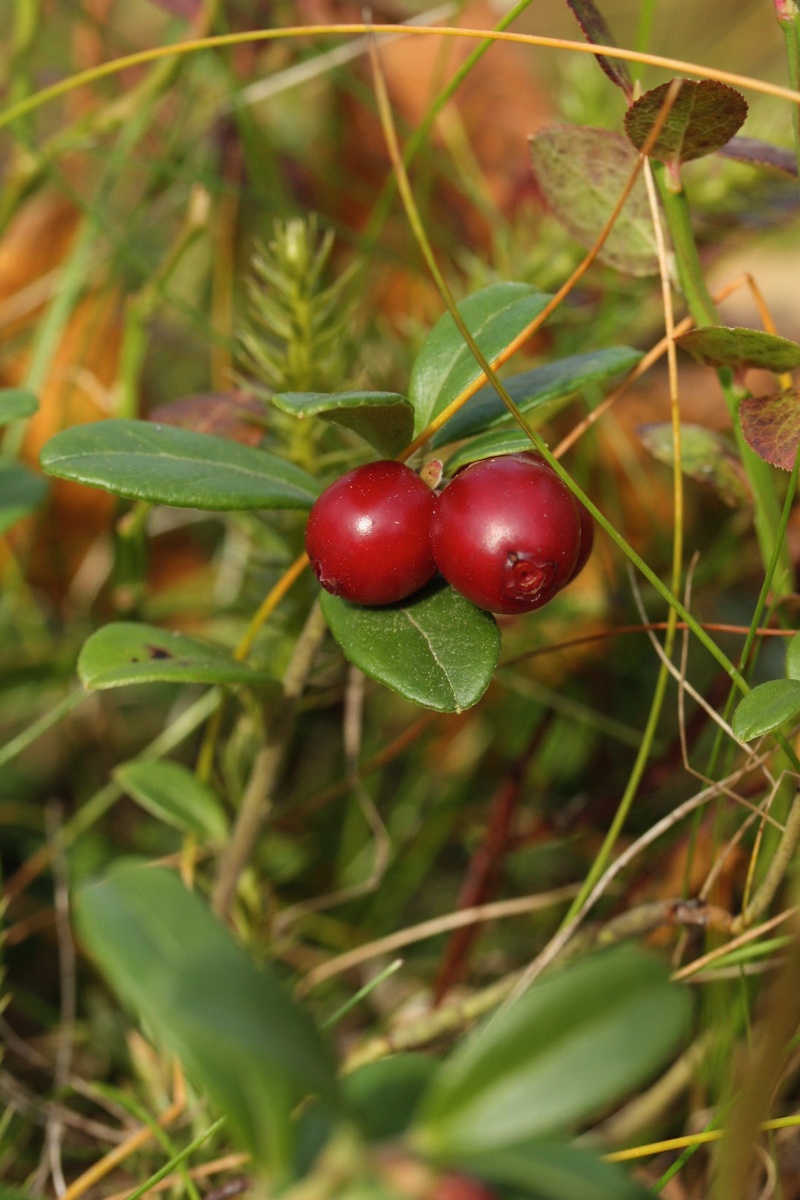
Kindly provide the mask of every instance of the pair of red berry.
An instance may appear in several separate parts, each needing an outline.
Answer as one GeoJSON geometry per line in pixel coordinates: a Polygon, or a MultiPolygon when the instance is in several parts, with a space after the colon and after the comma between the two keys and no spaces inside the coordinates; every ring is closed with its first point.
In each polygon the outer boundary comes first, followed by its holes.
{"type": "Polygon", "coordinates": [[[323,588],[355,604],[374,606],[400,602],[426,584],[438,570],[453,587],[478,607],[497,613],[515,614],[541,607],[578,574],[590,556],[594,525],[588,512],[541,457],[533,454],[515,454],[477,461],[460,471],[438,496],[408,467],[396,461],[375,461],[348,472],[324,491],[310,512],[305,545],[314,571],[323,588]]]}

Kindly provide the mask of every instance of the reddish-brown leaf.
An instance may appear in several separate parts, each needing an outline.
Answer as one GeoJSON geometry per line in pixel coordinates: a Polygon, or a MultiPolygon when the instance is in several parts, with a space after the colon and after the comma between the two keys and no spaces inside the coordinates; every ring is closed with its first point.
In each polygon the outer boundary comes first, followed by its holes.
{"type": "MultiPolygon", "coordinates": [[[[685,80],[669,112],[664,125],[649,152],[650,156],[673,166],[711,153],[721,148],[733,137],[746,118],[748,107],[744,97],[735,89],[712,80],[693,81],[685,80]]],[[[648,91],[628,109],[625,119],[625,129],[633,145],[641,152],[657,120],[671,84],[667,83],[648,91]]]]}
{"type": "Polygon", "coordinates": [[[741,136],[732,138],[718,153],[731,160],[754,166],[789,179],[796,179],[798,174],[797,161],[794,151],[758,139],[741,136]]]}
{"type": "MultiPolygon", "coordinates": [[[[588,42],[593,45],[617,46],[616,41],[608,25],[593,0],[567,0],[569,6],[573,12],[588,42]]],[[[629,70],[624,60],[610,59],[603,55],[597,55],[597,63],[613,83],[622,89],[629,99],[633,92],[633,86],[629,70]]]]}
{"type": "Polygon", "coordinates": [[[773,395],[747,398],[740,403],[739,413],[742,431],[746,441],[753,451],[766,462],[789,471],[793,469],[800,440],[800,389],[792,388],[773,395]]]}

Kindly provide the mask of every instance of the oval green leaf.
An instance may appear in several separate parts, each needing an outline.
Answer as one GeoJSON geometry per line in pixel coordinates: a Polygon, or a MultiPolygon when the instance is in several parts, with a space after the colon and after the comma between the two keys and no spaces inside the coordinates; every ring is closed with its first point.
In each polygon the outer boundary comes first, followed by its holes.
{"type": "Polygon", "coordinates": [[[291,1171],[295,1126],[292,1115],[295,1105],[312,1094],[333,1108],[338,1090],[330,1050],[304,1011],[290,999],[272,973],[258,967],[197,894],[186,889],[176,874],[146,865],[124,866],[107,879],[83,887],[74,898],[74,912],[81,939],[123,1003],[141,1020],[143,1027],[162,1049],[177,1056],[190,1078],[225,1115],[227,1128],[245,1150],[254,1156],[257,1169],[270,1172],[275,1182],[285,1182],[291,1171]]]}
{"type": "Polygon", "coordinates": [[[0,426],[8,424],[13,421],[31,416],[38,410],[39,404],[37,397],[31,392],[25,389],[8,388],[10,389],[0,389],[0,426]]]}
{"type": "MultiPolygon", "coordinates": [[[[752,495],[745,471],[733,447],[720,435],[702,426],[682,423],[680,428],[681,440],[681,469],[687,476],[712,487],[723,501],[731,507],[736,507],[752,502],[752,495]]],[[[655,423],[638,427],[637,433],[648,451],[661,462],[672,466],[674,459],[673,429],[671,423],[655,423]]]]}
{"type": "Polygon", "coordinates": [[[756,686],[741,700],[733,716],[732,727],[735,736],[742,741],[749,741],[777,729],[800,716],[800,680],[791,678],[771,680],[756,686]]]}
{"type": "Polygon", "coordinates": [[[716,368],[727,367],[737,370],[750,367],[764,369],[778,373],[788,372],[800,366],[800,344],[780,336],[752,329],[735,327],[700,327],[676,338],[676,344],[690,353],[699,363],[716,368]]]}
{"type": "Polygon", "coordinates": [[[667,1059],[687,1029],[690,1006],[686,990],[669,982],[667,967],[656,957],[627,946],[586,958],[536,983],[529,991],[481,1026],[459,1046],[437,1074],[421,1106],[416,1133],[423,1150],[436,1156],[451,1158],[512,1148],[525,1140],[560,1136],[646,1080],[667,1059]]]}
{"type": "Polygon", "coordinates": [[[800,443],[800,388],[791,388],[782,392],[766,396],[746,396],[739,405],[739,416],[743,437],[752,450],[767,463],[788,471],[793,468],[800,443]]]}
{"type": "Polygon", "coordinates": [[[323,611],[332,633],[348,659],[367,675],[416,703],[440,712],[459,712],[477,703],[491,680],[499,657],[500,635],[496,622],[490,614],[477,608],[450,587],[437,585],[396,605],[374,608],[352,605],[323,591],[321,597],[323,611]]]}
{"type": "MultiPolygon", "coordinates": [[[[419,433],[453,400],[482,374],[481,369],[450,315],[445,313],[429,335],[415,361],[410,378],[409,393],[415,412],[414,432],[419,433]]],[[[486,358],[492,362],[544,309],[551,298],[531,285],[510,282],[492,285],[472,295],[458,305],[458,310],[474,340],[486,358]]]]}
{"type": "Polygon", "coordinates": [[[217,845],[221,845],[226,836],[228,824],[223,808],[214,790],[181,764],[167,760],[134,759],[116,768],[112,775],[123,790],[143,808],[159,820],[181,831],[217,845]]]}
{"type": "Polygon", "coordinates": [[[40,476],[35,474],[22,465],[14,462],[0,463],[0,535],[20,520],[37,509],[47,493],[47,482],[40,476]]]}
{"type": "MultiPolygon", "coordinates": [[[[521,412],[527,414],[567,399],[583,387],[605,383],[632,369],[641,359],[641,352],[626,346],[615,346],[565,358],[521,373],[503,380],[503,385],[521,412]]],[[[434,437],[432,443],[434,447],[473,436],[514,420],[492,386],[484,386],[456,413],[434,437]]],[[[553,411],[548,407],[542,418],[553,411]]]]}
{"type": "Polygon", "coordinates": [[[341,393],[281,393],[273,396],[272,401],[278,409],[300,418],[315,416],[353,431],[386,457],[394,457],[409,443],[413,435],[414,411],[410,401],[398,393],[356,391],[341,393]]]}
{"type": "Polygon", "coordinates": [[[789,679],[800,680],[800,634],[796,634],[789,639],[786,651],[786,674],[789,679]]]}
{"type": "Polygon", "coordinates": [[[123,497],[167,505],[215,511],[261,508],[310,509],[320,491],[314,479],[300,468],[257,448],[187,429],[137,420],[111,419],[72,427],[54,436],[44,447],[39,458],[45,473],[103,489],[123,497]]]}
{"type": "Polygon", "coordinates": [[[84,686],[90,689],[102,689],[138,683],[169,682],[251,684],[269,682],[273,677],[265,672],[235,661],[226,649],[183,634],[136,622],[114,622],[102,627],[89,637],[81,650],[78,661],[78,674],[84,686]]]}
{"type": "MultiPolygon", "coordinates": [[[[669,164],[677,165],[709,154],[720,149],[733,137],[746,119],[748,106],[743,96],[732,87],[712,80],[682,80],[680,90],[653,145],[649,148],[649,156],[669,164]]],[[[626,133],[638,151],[642,150],[660,114],[671,83],[665,83],[645,93],[627,109],[625,120],[626,133]]]]}
{"type": "MultiPolygon", "coordinates": [[[[538,132],[529,140],[530,152],[536,182],[550,211],[579,245],[591,250],[608,221],[637,162],[637,155],[625,137],[607,130],[587,126],[553,125],[538,132]]],[[[639,178],[598,255],[599,260],[623,273],[638,277],[657,274],[659,269],[656,244],[645,185],[639,178]]]]}

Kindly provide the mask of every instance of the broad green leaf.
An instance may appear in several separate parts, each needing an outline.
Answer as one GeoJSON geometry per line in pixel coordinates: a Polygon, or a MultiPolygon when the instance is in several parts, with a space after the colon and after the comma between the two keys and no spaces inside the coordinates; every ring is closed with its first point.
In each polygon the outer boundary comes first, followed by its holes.
{"type": "Polygon", "coordinates": [[[215,844],[221,844],[226,836],[228,824],[224,811],[214,790],[181,764],[166,760],[134,759],[116,768],[113,773],[116,782],[142,807],[158,819],[184,833],[189,833],[215,844]]]}
{"type": "Polygon", "coordinates": [[[789,640],[786,652],[786,674],[789,679],[800,680],[800,633],[792,636],[789,640]]]}
{"type": "Polygon", "coordinates": [[[42,449],[40,460],[45,473],[103,489],[124,497],[173,506],[216,511],[259,508],[308,509],[320,491],[314,479],[298,467],[257,448],[191,430],[139,420],[111,419],[72,427],[54,436],[42,449]]]}
{"type": "Polygon", "coordinates": [[[451,476],[466,465],[490,457],[516,453],[534,451],[533,442],[516,426],[511,428],[499,430],[471,438],[453,454],[446,459],[446,475],[451,476]]]}
{"type": "MultiPolygon", "coordinates": [[[[586,249],[593,247],[612,213],[637,161],[636,153],[625,136],[589,126],[554,125],[538,131],[530,140],[530,151],[536,183],[552,213],[578,243],[586,249]]],[[[657,250],[645,185],[639,178],[598,255],[599,260],[623,273],[635,276],[658,274],[657,250]]]]}
{"type": "Polygon", "coordinates": [[[510,1188],[523,1188],[528,1200],[645,1200],[652,1199],[652,1193],[632,1179],[618,1165],[606,1163],[588,1151],[570,1144],[549,1142],[531,1142],[497,1151],[460,1157],[455,1164],[465,1170],[473,1171],[484,1180],[510,1188]]]}
{"type": "Polygon", "coordinates": [[[269,674],[234,660],[230,651],[187,635],[136,622],[114,622],[103,626],[90,636],[81,650],[78,661],[78,674],[84,686],[90,689],[102,689],[137,683],[169,682],[261,684],[272,679],[269,674]]]}
{"type": "Polygon", "coordinates": [[[14,462],[0,463],[0,535],[19,520],[36,510],[47,493],[47,482],[40,476],[35,474],[22,465],[14,462]]]}
{"type": "Polygon", "coordinates": [[[31,416],[37,411],[39,404],[37,397],[26,389],[9,388],[0,390],[0,426],[5,425],[13,421],[31,416]]]}
{"type": "MultiPolygon", "coordinates": [[[[725,503],[732,507],[750,503],[752,496],[745,472],[733,447],[720,435],[702,426],[690,424],[681,424],[681,465],[683,473],[696,480],[711,486],[725,503]]],[[[671,466],[675,460],[672,423],[655,423],[639,427],[637,433],[648,451],[661,462],[671,466]]]]}
{"type": "MultiPolygon", "coordinates": [[[[653,145],[649,148],[649,156],[674,166],[707,155],[721,148],[733,137],[746,119],[748,106],[743,96],[733,88],[713,80],[682,80],[680,90],[653,145]]],[[[626,133],[638,151],[642,150],[660,114],[671,83],[665,83],[645,93],[628,108],[625,118],[626,133]]]]}
{"type": "Polygon", "coordinates": [[[685,990],[669,982],[666,966],[654,956],[627,946],[586,958],[534,984],[525,994],[475,1030],[448,1059],[436,1076],[418,1114],[417,1139],[425,1152],[448,1159],[509,1149],[527,1140],[559,1137],[648,1079],[676,1047],[688,1024],[689,998],[685,990]]]}
{"type": "Polygon", "coordinates": [[[412,439],[414,423],[414,411],[410,401],[398,393],[357,391],[340,393],[281,393],[273,396],[272,401],[278,408],[300,419],[316,416],[349,429],[356,433],[386,457],[395,457],[412,439]]]}
{"type": "MultiPolygon", "coordinates": [[[[415,410],[414,432],[418,433],[470,384],[481,375],[481,369],[450,315],[446,313],[440,319],[426,340],[413,366],[409,387],[410,398],[415,410]]],[[[458,305],[458,311],[482,353],[491,362],[521,333],[546,306],[551,298],[529,284],[508,282],[492,285],[472,295],[458,305]]]]}
{"type": "Polygon", "coordinates": [[[446,586],[434,586],[398,604],[379,608],[371,608],[352,605],[323,591],[321,597],[323,611],[332,633],[349,660],[366,674],[420,705],[444,712],[457,712],[476,704],[488,687],[498,660],[500,637],[496,622],[490,614],[478,609],[453,589],[446,586]]]}
{"type": "Polygon", "coordinates": [[[800,716],[800,680],[791,678],[770,680],[753,688],[740,702],[733,716],[732,727],[734,735],[742,741],[748,741],[773,731],[800,716]]]}
{"type": "MultiPolygon", "coordinates": [[[[536,412],[543,407],[568,398],[583,387],[602,384],[632,369],[642,357],[640,351],[624,346],[613,346],[605,349],[568,357],[505,379],[503,385],[523,415],[536,412]]],[[[492,386],[484,386],[455,414],[435,436],[432,443],[434,447],[476,435],[502,424],[510,424],[513,419],[492,386]]]]}
{"type": "MultiPolygon", "coordinates": [[[[604,17],[592,0],[567,0],[588,42],[598,46],[616,47],[617,43],[604,17]]],[[[632,95],[633,86],[628,65],[624,60],[610,58],[605,55],[597,55],[595,60],[611,81],[623,91],[628,99],[632,95]]]]}
{"type": "Polygon", "coordinates": [[[737,370],[750,367],[764,369],[777,373],[788,372],[800,366],[800,344],[789,339],[761,331],[736,327],[700,327],[676,338],[676,344],[690,353],[699,363],[716,368],[727,367],[737,370]]]}
{"type": "Polygon", "coordinates": [[[342,1084],[343,1096],[363,1135],[370,1141],[376,1142],[393,1140],[401,1136],[410,1124],[413,1113],[437,1068],[436,1060],[426,1055],[418,1054],[397,1054],[365,1066],[344,1078],[342,1084]]]}
{"type": "Polygon", "coordinates": [[[258,967],[197,893],[188,891],[175,873],[146,865],[124,866],[107,879],[81,888],[74,899],[74,912],[81,939],[123,1003],[140,1019],[145,1030],[164,1051],[176,1055],[196,1087],[207,1093],[226,1118],[226,1129],[254,1157],[257,1169],[285,1179],[291,1166],[294,1133],[293,1108],[307,1096],[316,1095],[329,1107],[336,1101],[337,1089],[330,1051],[304,1011],[290,999],[272,973],[258,967]]]}
{"type": "Polygon", "coordinates": [[[739,404],[739,416],[743,437],[752,450],[763,460],[784,470],[792,471],[800,442],[800,389],[794,387],[782,392],[765,396],[747,397],[739,404]]]}

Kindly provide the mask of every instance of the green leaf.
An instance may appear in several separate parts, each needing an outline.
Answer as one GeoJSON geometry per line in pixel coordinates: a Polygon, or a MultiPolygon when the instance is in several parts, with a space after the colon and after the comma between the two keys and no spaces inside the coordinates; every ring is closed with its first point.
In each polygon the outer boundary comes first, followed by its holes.
{"type": "Polygon", "coordinates": [[[793,468],[800,443],[800,389],[794,387],[776,394],[755,397],[749,396],[742,400],[739,406],[739,416],[743,437],[752,450],[762,459],[772,465],[789,471],[793,468]]]}
{"type": "MultiPolygon", "coordinates": [[[[505,379],[503,383],[511,398],[523,414],[535,412],[544,406],[566,399],[582,388],[604,383],[632,369],[642,357],[640,351],[624,346],[616,346],[568,357],[505,379]]],[[[473,436],[513,420],[502,400],[491,386],[484,386],[455,414],[435,436],[432,443],[434,447],[473,436]]]]}
{"type": "Polygon", "coordinates": [[[764,369],[777,373],[788,372],[800,366],[800,344],[789,339],[761,331],[737,327],[700,327],[676,338],[676,344],[690,353],[700,363],[714,368],[729,367],[735,370],[751,367],[764,369]]]}
{"type": "Polygon", "coordinates": [[[418,704],[443,712],[459,712],[473,705],[480,699],[491,680],[499,655],[500,636],[496,622],[490,614],[478,609],[452,588],[436,585],[398,604],[380,608],[371,608],[352,605],[323,591],[321,597],[323,611],[332,633],[348,659],[366,674],[418,704]]]}
{"type": "MultiPolygon", "coordinates": [[[[615,47],[617,44],[605,19],[592,0],[568,0],[568,4],[576,17],[587,40],[593,45],[615,47]]],[[[613,59],[603,55],[597,55],[595,60],[611,81],[623,91],[628,99],[632,95],[633,86],[628,66],[624,60],[613,59]]]]}
{"type": "Polygon", "coordinates": [[[142,623],[130,622],[113,622],[99,629],[88,638],[79,655],[78,674],[84,686],[90,689],[102,689],[137,683],[168,682],[260,684],[273,679],[268,673],[235,661],[228,650],[186,635],[142,623]]]}
{"type": "MultiPolygon", "coordinates": [[[[707,155],[722,148],[736,133],[746,119],[748,106],[743,96],[733,88],[713,80],[681,80],[681,87],[662,128],[649,152],[649,156],[674,166],[707,155]]],[[[665,83],[645,93],[628,108],[625,118],[626,133],[638,151],[642,150],[658,118],[671,83],[665,83]]]]}
{"type": "Polygon", "coordinates": [[[655,957],[627,946],[586,958],[534,984],[525,994],[480,1027],[455,1050],[436,1076],[419,1112],[417,1138],[425,1152],[448,1159],[509,1149],[527,1140],[560,1136],[646,1080],[665,1061],[686,1030],[690,1003],[686,990],[669,982],[666,966],[655,957]]]}
{"type": "MultiPolygon", "coordinates": [[[[744,469],[734,448],[720,435],[702,426],[690,424],[681,424],[681,467],[684,474],[702,483],[710,485],[727,505],[735,507],[752,502],[752,496],[744,469]]],[[[671,423],[656,423],[638,427],[637,433],[648,451],[661,462],[672,466],[674,459],[673,431],[671,423]]]]}
{"type": "Polygon", "coordinates": [[[19,520],[36,510],[47,493],[47,482],[40,476],[35,474],[20,464],[14,462],[0,463],[0,535],[19,520]]]}
{"type": "Polygon", "coordinates": [[[272,396],[272,402],[281,410],[302,419],[311,416],[318,416],[325,420],[352,430],[386,457],[394,457],[409,443],[413,435],[414,411],[410,401],[398,393],[355,391],[340,393],[281,393],[272,396]]]}
{"type": "Polygon", "coordinates": [[[652,1200],[652,1193],[633,1180],[616,1164],[606,1163],[586,1150],[564,1143],[530,1142],[503,1150],[460,1157],[455,1165],[465,1170],[473,1171],[484,1180],[510,1188],[523,1188],[529,1200],[648,1200],[652,1200]]]}
{"type": "MultiPolygon", "coordinates": [[[[586,249],[592,248],[612,213],[637,161],[637,155],[625,137],[607,130],[586,126],[554,125],[538,131],[530,140],[530,151],[536,183],[549,209],[574,239],[586,249]]],[[[646,189],[642,180],[638,179],[598,256],[600,261],[625,274],[644,276],[658,274],[658,257],[646,189]]]]}
{"type": "Polygon", "coordinates": [[[72,427],[54,436],[42,449],[40,460],[45,473],[107,490],[117,495],[154,503],[216,511],[261,508],[308,509],[320,491],[314,479],[298,467],[257,448],[191,430],[139,420],[111,419],[72,427]]]}
{"type": "Polygon", "coordinates": [[[38,410],[39,404],[37,397],[31,392],[25,389],[9,388],[0,390],[0,426],[8,424],[13,421],[31,416],[38,410]]]}
{"type": "Polygon", "coordinates": [[[181,764],[166,760],[134,759],[116,768],[113,773],[114,779],[139,805],[158,819],[184,833],[192,834],[203,840],[219,845],[224,841],[229,826],[224,811],[214,790],[181,764]]]}
{"type": "Polygon", "coordinates": [[[397,1054],[367,1065],[350,1075],[345,1076],[342,1084],[343,1096],[363,1135],[371,1142],[389,1141],[400,1137],[408,1127],[413,1113],[437,1068],[436,1060],[423,1054],[397,1054]]]}
{"type": "MultiPolygon", "coordinates": [[[[457,328],[450,314],[446,313],[440,319],[426,340],[413,366],[409,387],[410,398],[415,410],[415,434],[419,432],[470,384],[481,375],[481,369],[457,328]]],[[[458,310],[479,348],[490,362],[543,311],[551,298],[528,284],[508,282],[492,285],[472,295],[458,305],[458,310]]]]}
{"type": "Polygon", "coordinates": [[[743,741],[749,741],[777,729],[800,716],[800,680],[791,678],[770,680],[753,688],[740,702],[733,716],[732,727],[735,736],[743,741]]]}
{"type": "Polygon", "coordinates": [[[446,460],[446,475],[451,476],[466,465],[490,457],[517,453],[534,451],[533,442],[517,427],[487,433],[470,439],[446,460]]]}
{"type": "Polygon", "coordinates": [[[293,1153],[293,1108],[308,1095],[317,1095],[328,1107],[336,1101],[337,1089],[330,1051],[304,1011],[291,1000],[272,973],[258,967],[197,894],[186,889],[176,874],[146,865],[124,866],[106,880],[83,887],[74,898],[74,912],[81,939],[123,1003],[137,1015],[149,1035],[165,1051],[176,1055],[196,1086],[206,1092],[225,1116],[229,1132],[254,1158],[258,1168],[286,1178],[293,1153]]]}

